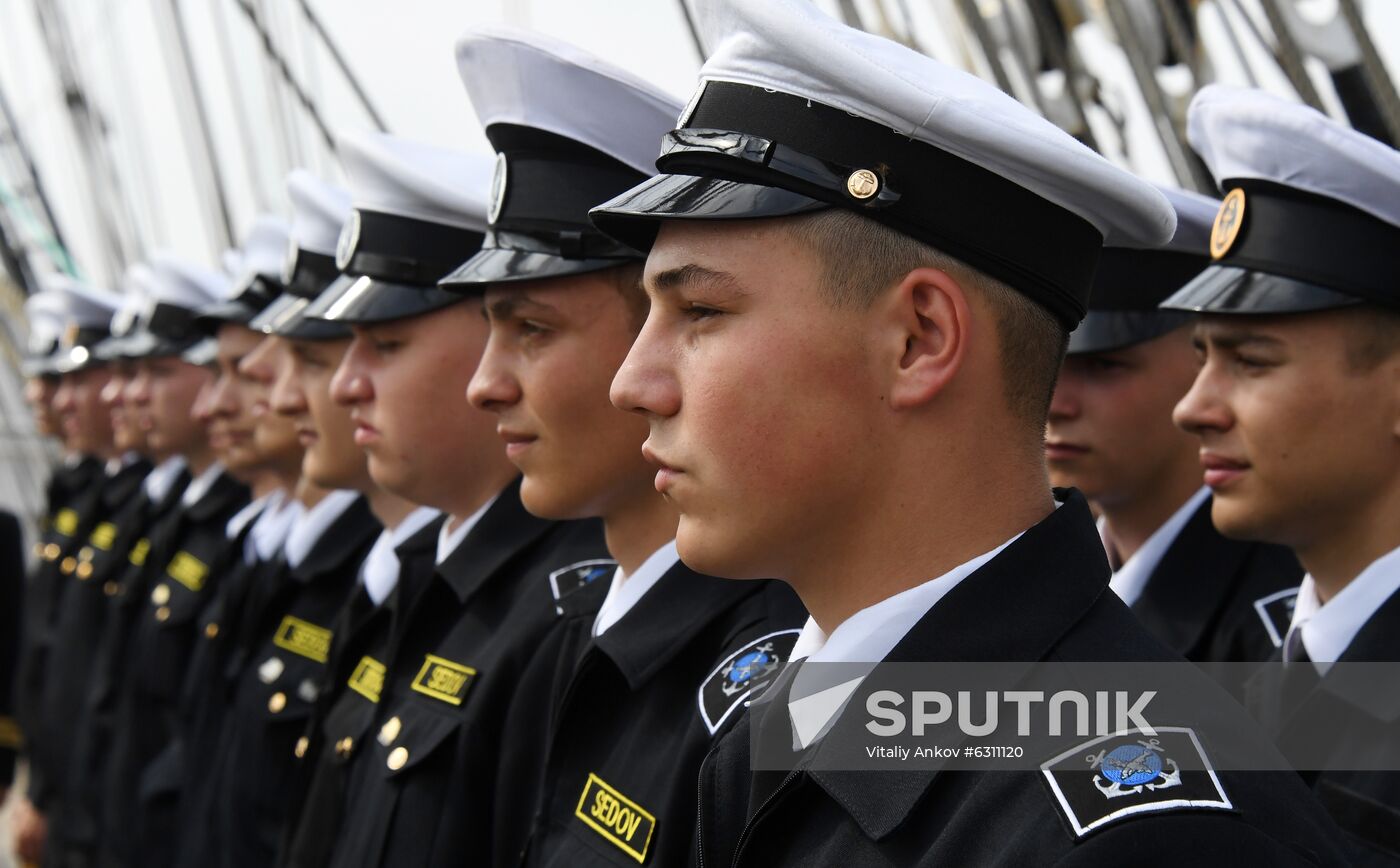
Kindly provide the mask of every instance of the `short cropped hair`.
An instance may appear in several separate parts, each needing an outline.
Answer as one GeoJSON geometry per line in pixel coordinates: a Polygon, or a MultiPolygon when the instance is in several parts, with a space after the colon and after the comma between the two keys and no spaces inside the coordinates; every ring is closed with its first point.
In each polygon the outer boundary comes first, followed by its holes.
{"type": "Polygon", "coordinates": [[[1054,388],[1068,342],[1068,333],[1048,310],[1010,286],[945,253],[861,215],[839,208],[831,208],[788,220],[794,236],[820,256],[825,267],[825,292],[833,306],[857,310],[865,309],[913,270],[926,267],[942,270],[971,292],[980,293],[996,315],[1006,401],[1014,414],[1036,438],[1042,437],[1054,388]]]}
{"type": "Polygon", "coordinates": [[[1352,319],[1351,327],[1354,339],[1349,341],[1347,349],[1347,363],[1354,372],[1370,372],[1400,351],[1400,310],[1369,304],[1347,309],[1352,319]]]}

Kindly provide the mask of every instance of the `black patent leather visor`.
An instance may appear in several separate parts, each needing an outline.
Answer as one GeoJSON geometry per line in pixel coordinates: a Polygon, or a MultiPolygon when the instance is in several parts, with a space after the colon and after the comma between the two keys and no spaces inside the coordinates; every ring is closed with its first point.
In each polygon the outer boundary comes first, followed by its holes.
{"type": "Polygon", "coordinates": [[[463,301],[463,295],[435,287],[427,287],[390,283],[365,276],[344,275],[321,294],[301,316],[309,320],[321,320],[349,325],[385,322],[427,314],[463,301]]]}
{"type": "Polygon", "coordinates": [[[663,174],[652,178],[590,211],[590,218],[599,230],[637,250],[647,253],[655,240],[660,221],[666,219],[713,220],[756,219],[790,216],[834,207],[827,203],[781,188],[708,177],[663,174]]]}
{"type": "Polygon", "coordinates": [[[1191,321],[1193,317],[1190,313],[1179,311],[1107,311],[1091,310],[1070,335],[1067,354],[1079,354],[1107,352],[1131,346],[1157,338],[1191,321]]]}
{"type": "Polygon", "coordinates": [[[1160,309],[1210,313],[1258,315],[1299,313],[1347,307],[1363,303],[1363,299],[1300,280],[1259,271],[1230,266],[1216,265],[1208,268],[1188,284],[1160,304],[1160,309]]]}
{"type": "Polygon", "coordinates": [[[621,265],[634,260],[611,258],[572,259],[546,252],[498,248],[484,248],[438,283],[441,288],[460,294],[482,292],[489,284],[553,278],[593,272],[621,265]]]}

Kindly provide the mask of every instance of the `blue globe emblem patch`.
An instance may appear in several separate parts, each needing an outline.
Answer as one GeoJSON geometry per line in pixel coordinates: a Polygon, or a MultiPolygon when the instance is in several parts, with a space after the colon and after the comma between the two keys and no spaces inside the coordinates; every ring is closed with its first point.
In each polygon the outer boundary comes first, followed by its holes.
{"type": "Polygon", "coordinates": [[[1153,750],[1136,744],[1120,745],[1103,758],[1100,771],[1103,776],[1111,782],[1125,786],[1134,786],[1151,782],[1162,774],[1163,765],[1161,757],[1153,750]]]}
{"type": "Polygon", "coordinates": [[[765,651],[755,650],[744,655],[735,661],[727,673],[728,680],[732,683],[739,684],[750,680],[754,677],[766,671],[770,662],[769,656],[765,651]]]}

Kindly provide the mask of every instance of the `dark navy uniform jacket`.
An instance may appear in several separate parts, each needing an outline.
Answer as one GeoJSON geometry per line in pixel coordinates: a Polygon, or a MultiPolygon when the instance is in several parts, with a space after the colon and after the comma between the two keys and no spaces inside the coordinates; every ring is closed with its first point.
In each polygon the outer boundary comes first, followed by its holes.
{"type": "MultiPolygon", "coordinates": [[[[1400,708],[1394,684],[1376,684],[1375,675],[1361,667],[1348,671],[1349,664],[1400,662],[1400,592],[1395,593],[1372,614],[1324,678],[1309,663],[1288,664],[1288,681],[1269,680],[1265,671],[1246,685],[1247,702],[1291,758],[1300,739],[1315,738],[1318,732],[1330,732],[1336,743],[1329,769],[1302,768],[1301,776],[1347,836],[1352,864],[1363,867],[1400,866],[1400,771],[1368,770],[1377,759],[1375,745],[1388,745],[1388,759],[1377,763],[1393,770],[1400,755],[1400,708]],[[1354,747],[1359,757],[1347,752],[1354,747]]],[[[1316,756],[1316,750],[1301,752],[1316,756]]]]}
{"type": "Polygon", "coordinates": [[[53,616],[39,711],[40,730],[33,742],[36,761],[41,754],[46,778],[52,785],[53,794],[48,806],[50,810],[61,810],[70,776],[69,764],[97,658],[98,641],[108,608],[93,562],[99,544],[113,545],[118,530],[114,520],[122,515],[128,503],[142,496],[140,487],[151,467],[146,461],[137,461],[126,465],[101,483],[92,511],[81,520],[76,555],[64,557],[59,580],[63,587],[60,606],[53,616]]]}
{"type": "Polygon", "coordinates": [[[74,724],[74,735],[66,778],[59,790],[59,800],[48,830],[46,853],[54,856],[55,864],[76,864],[93,859],[99,835],[102,773],[110,754],[113,722],[123,671],[124,650],[139,601],[134,591],[151,547],[149,533],[177,507],[191,478],[187,470],[181,470],[159,502],[152,502],[143,489],[138,491],[105,523],[97,525],[79,555],[78,571],[89,576],[82,583],[101,592],[104,608],[94,646],[94,660],[81,712],[74,724]],[[110,522],[114,532],[102,526],[110,522]]]}
{"type": "Polygon", "coordinates": [[[348,796],[348,773],[355,746],[371,738],[389,661],[393,655],[394,637],[402,629],[407,600],[412,600],[433,576],[438,537],[443,518],[435,518],[395,549],[400,563],[398,582],[387,598],[377,606],[362,586],[358,587],[334,627],[326,689],[320,694],[301,739],[292,750],[298,768],[290,788],[291,804],[277,865],[311,868],[326,864],[342,824],[348,796]]]}
{"type": "Polygon", "coordinates": [[[160,855],[168,856],[171,849],[162,832],[146,825],[159,823],[160,812],[146,809],[164,794],[165,777],[158,769],[148,777],[150,766],[178,731],[181,689],[193,649],[198,613],[212,599],[232,544],[227,535],[227,522],[247,503],[247,488],[223,473],[194,506],[177,508],[166,515],[151,529],[149,549],[135,575],[123,583],[137,604],[121,664],[122,675],[107,764],[102,782],[103,815],[101,849],[104,865],[156,866],[160,855]]]}
{"type": "Polygon", "coordinates": [[[329,526],[297,568],[284,567],[267,587],[271,593],[253,601],[243,622],[252,627],[251,653],[234,678],[213,783],[212,813],[207,817],[217,848],[210,851],[211,859],[189,864],[191,868],[218,865],[236,868],[273,865],[289,807],[296,760],[293,750],[327,681],[334,627],[358,583],[358,569],[382,528],[361,497],[329,526]]]}
{"type": "Polygon", "coordinates": [[[21,616],[24,586],[24,558],[22,532],[18,520],[10,513],[0,511],[0,789],[7,789],[12,783],[17,752],[22,745],[22,738],[19,726],[14,717],[14,679],[21,638],[21,616]]]}
{"type": "MultiPolygon", "coordinates": [[[[1201,771],[1183,789],[1186,799],[1214,801],[1227,807],[1185,807],[1164,802],[1147,811],[1145,797],[1130,795],[1112,804],[1090,784],[1092,772],[1080,763],[1054,777],[1069,796],[1060,800],[1042,772],[953,770],[833,771],[798,769],[789,773],[750,771],[750,726],[739,724],[723,737],[704,763],[699,776],[699,864],[703,866],[840,866],[1213,865],[1342,865],[1334,827],[1291,772],[1218,773],[1224,800],[1201,771]]],[[[1064,504],[952,589],[905,636],[886,659],[891,662],[1118,661],[1179,661],[1145,632],[1107,585],[1109,570],[1087,504],[1079,493],[1070,491],[1064,504]]],[[[778,701],[764,706],[777,733],[790,746],[792,737],[781,682],[772,689],[778,701]]],[[[863,714],[842,714],[827,741],[849,726],[863,731],[863,714]]],[[[863,683],[848,708],[865,708],[863,683]]],[[[759,731],[770,731],[765,714],[759,731]]]]}
{"type": "Polygon", "coordinates": [[[525,863],[553,868],[647,864],[673,866],[686,864],[694,850],[696,777],[700,763],[717,737],[739,718],[754,683],[763,681],[785,662],[808,615],[788,585],[770,580],[739,581],[703,576],[677,562],[620,620],[598,637],[590,639],[594,617],[580,618],[582,649],[571,649],[565,670],[565,687],[551,730],[542,796],[525,863]]]}
{"type": "Polygon", "coordinates": [[[347,807],[329,864],[336,866],[456,866],[464,863],[493,864],[499,853],[518,854],[528,828],[539,765],[538,737],[526,732],[520,739],[503,725],[523,707],[535,709],[523,716],[547,726],[550,696],[547,680],[536,681],[535,669],[556,672],[563,632],[549,576],[584,561],[607,558],[599,522],[551,522],[528,515],[520,501],[518,480],[504,490],[456,550],[437,569],[409,607],[409,614],[395,642],[371,737],[351,746],[347,807]],[[509,791],[510,781],[519,781],[519,791],[509,791]]]}
{"type": "Polygon", "coordinates": [[[1304,572],[1289,548],[1265,543],[1231,540],[1218,532],[1211,521],[1212,498],[1207,498],[1185,525],[1151,575],[1140,596],[1130,607],[1148,631],[1181,656],[1196,662],[1263,662],[1274,654],[1291,619],[1292,604],[1304,572]]]}
{"type": "Polygon", "coordinates": [[[75,563],[76,554],[98,511],[105,476],[101,460],[86,456],[73,466],[64,465],[54,470],[47,490],[48,500],[35,549],[36,558],[24,596],[23,637],[15,692],[16,717],[25,743],[25,751],[31,761],[28,797],[43,812],[49,812],[56,785],[49,775],[51,753],[44,741],[43,700],[47,683],[48,656],[52,646],[55,622],[62,607],[62,598],[66,583],[62,566],[75,563]]]}

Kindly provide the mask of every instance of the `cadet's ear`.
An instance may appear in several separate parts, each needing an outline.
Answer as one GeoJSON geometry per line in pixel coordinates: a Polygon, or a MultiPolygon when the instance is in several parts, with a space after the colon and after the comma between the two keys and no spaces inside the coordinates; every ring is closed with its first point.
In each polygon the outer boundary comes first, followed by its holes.
{"type": "Polygon", "coordinates": [[[966,294],[960,283],[946,272],[933,268],[919,268],[908,273],[889,296],[890,341],[899,341],[899,346],[892,346],[897,363],[891,373],[889,400],[893,409],[909,409],[922,405],[940,393],[963,365],[971,320],[966,294]]]}

